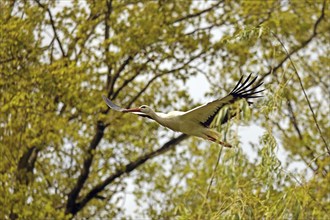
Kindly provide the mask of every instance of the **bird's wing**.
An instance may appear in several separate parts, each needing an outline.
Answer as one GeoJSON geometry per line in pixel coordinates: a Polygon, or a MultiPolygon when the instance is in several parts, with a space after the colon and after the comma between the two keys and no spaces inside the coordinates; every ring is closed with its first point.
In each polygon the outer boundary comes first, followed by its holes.
{"type": "MultiPolygon", "coordinates": [[[[228,104],[234,103],[236,101],[243,98],[245,99],[263,97],[259,95],[255,95],[265,90],[254,91],[263,84],[262,82],[254,86],[250,87],[256,80],[257,76],[251,80],[250,79],[252,74],[250,74],[247,79],[243,83],[243,75],[239,81],[231,92],[226,96],[224,98],[218,99],[195,108],[186,112],[186,113],[180,116],[188,120],[192,120],[197,121],[204,126],[207,127],[209,126],[221,108],[228,104]]],[[[253,103],[248,101],[249,105],[253,103]]]]}
{"type": "MultiPolygon", "coordinates": [[[[121,107],[115,104],[105,96],[103,94],[102,97],[104,101],[105,101],[108,106],[109,107],[114,110],[116,111],[123,112],[126,110],[128,109],[126,109],[121,107]]],[[[144,117],[146,117],[152,119],[150,116],[144,113],[140,112],[129,112],[139,116],[144,117]]]]}

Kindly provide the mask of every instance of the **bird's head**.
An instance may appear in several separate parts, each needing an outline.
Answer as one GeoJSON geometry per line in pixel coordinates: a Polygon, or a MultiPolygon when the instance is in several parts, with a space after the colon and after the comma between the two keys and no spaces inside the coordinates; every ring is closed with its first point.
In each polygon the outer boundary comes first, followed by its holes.
{"type": "Polygon", "coordinates": [[[143,105],[139,107],[141,113],[142,112],[147,114],[151,112],[152,112],[152,110],[149,106],[145,105],[143,105]]]}
{"type": "Polygon", "coordinates": [[[146,105],[143,105],[138,108],[126,109],[122,111],[124,112],[141,112],[147,114],[151,113],[153,111],[150,107],[146,105]]]}

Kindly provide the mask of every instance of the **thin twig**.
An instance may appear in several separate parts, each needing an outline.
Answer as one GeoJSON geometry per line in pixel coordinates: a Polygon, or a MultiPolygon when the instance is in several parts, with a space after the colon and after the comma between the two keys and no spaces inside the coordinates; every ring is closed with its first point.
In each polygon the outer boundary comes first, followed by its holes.
{"type": "Polygon", "coordinates": [[[40,7],[45,10],[47,11],[50,21],[50,23],[54,33],[54,36],[58,44],[61,51],[63,57],[66,57],[66,55],[63,47],[58,35],[56,25],[55,27],[55,22],[53,18],[53,16],[49,8],[41,3],[40,0],[35,0],[35,1],[39,6],[40,7]]]}
{"type": "Polygon", "coordinates": [[[222,152],[223,146],[221,146],[218,154],[217,163],[216,163],[214,168],[213,171],[210,183],[208,187],[206,195],[206,199],[207,199],[210,191],[211,185],[213,184],[215,173],[219,164],[222,152]]]}
{"type": "Polygon", "coordinates": [[[218,2],[213,5],[210,6],[210,7],[203,10],[197,12],[193,14],[189,14],[183,17],[177,19],[170,23],[173,24],[183,21],[187,19],[194,18],[200,16],[205,13],[209,12],[216,8],[222,3],[225,1],[223,0],[222,0],[218,2]]]}

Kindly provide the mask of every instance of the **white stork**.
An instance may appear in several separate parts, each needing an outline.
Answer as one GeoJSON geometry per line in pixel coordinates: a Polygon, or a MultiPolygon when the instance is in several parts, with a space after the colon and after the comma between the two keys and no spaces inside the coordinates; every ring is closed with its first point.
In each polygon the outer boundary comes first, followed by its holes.
{"type": "MultiPolygon", "coordinates": [[[[103,98],[106,103],[111,109],[125,113],[133,113],[143,117],[147,117],[172,130],[184,133],[188,135],[200,137],[222,145],[227,147],[231,147],[231,145],[220,140],[221,136],[218,132],[209,128],[210,125],[213,120],[222,107],[226,105],[231,104],[238,100],[244,99],[263,97],[255,94],[262,92],[263,90],[256,91],[257,88],[261,86],[263,82],[261,82],[253,87],[249,88],[256,80],[257,76],[250,81],[251,73],[246,80],[242,84],[243,76],[240,79],[234,88],[228,95],[223,98],[215,100],[185,112],[181,111],[172,111],[168,113],[164,113],[156,112],[151,108],[149,106],[143,105],[138,108],[125,109],[118,106],[112,102],[106,97],[102,95],[103,98]]],[[[248,101],[249,104],[253,103],[248,101]]]]}

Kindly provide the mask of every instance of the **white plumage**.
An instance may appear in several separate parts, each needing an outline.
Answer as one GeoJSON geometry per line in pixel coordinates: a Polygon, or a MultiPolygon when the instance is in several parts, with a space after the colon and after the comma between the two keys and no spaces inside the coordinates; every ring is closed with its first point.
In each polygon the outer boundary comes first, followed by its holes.
{"type": "Polygon", "coordinates": [[[231,104],[240,99],[246,99],[263,97],[259,95],[255,95],[265,90],[256,91],[262,84],[262,82],[254,86],[250,86],[257,80],[257,76],[250,81],[251,73],[246,80],[242,83],[243,79],[243,75],[232,91],[228,95],[223,98],[215,100],[185,112],[181,111],[172,111],[168,113],[164,113],[156,112],[148,106],[144,105],[138,108],[125,109],[116,105],[106,97],[102,96],[109,107],[114,110],[126,113],[130,112],[140,116],[147,117],[172,130],[184,133],[188,135],[200,137],[223,145],[227,147],[231,147],[231,145],[220,140],[221,135],[216,131],[209,128],[210,124],[222,107],[226,105],[231,104]]]}

